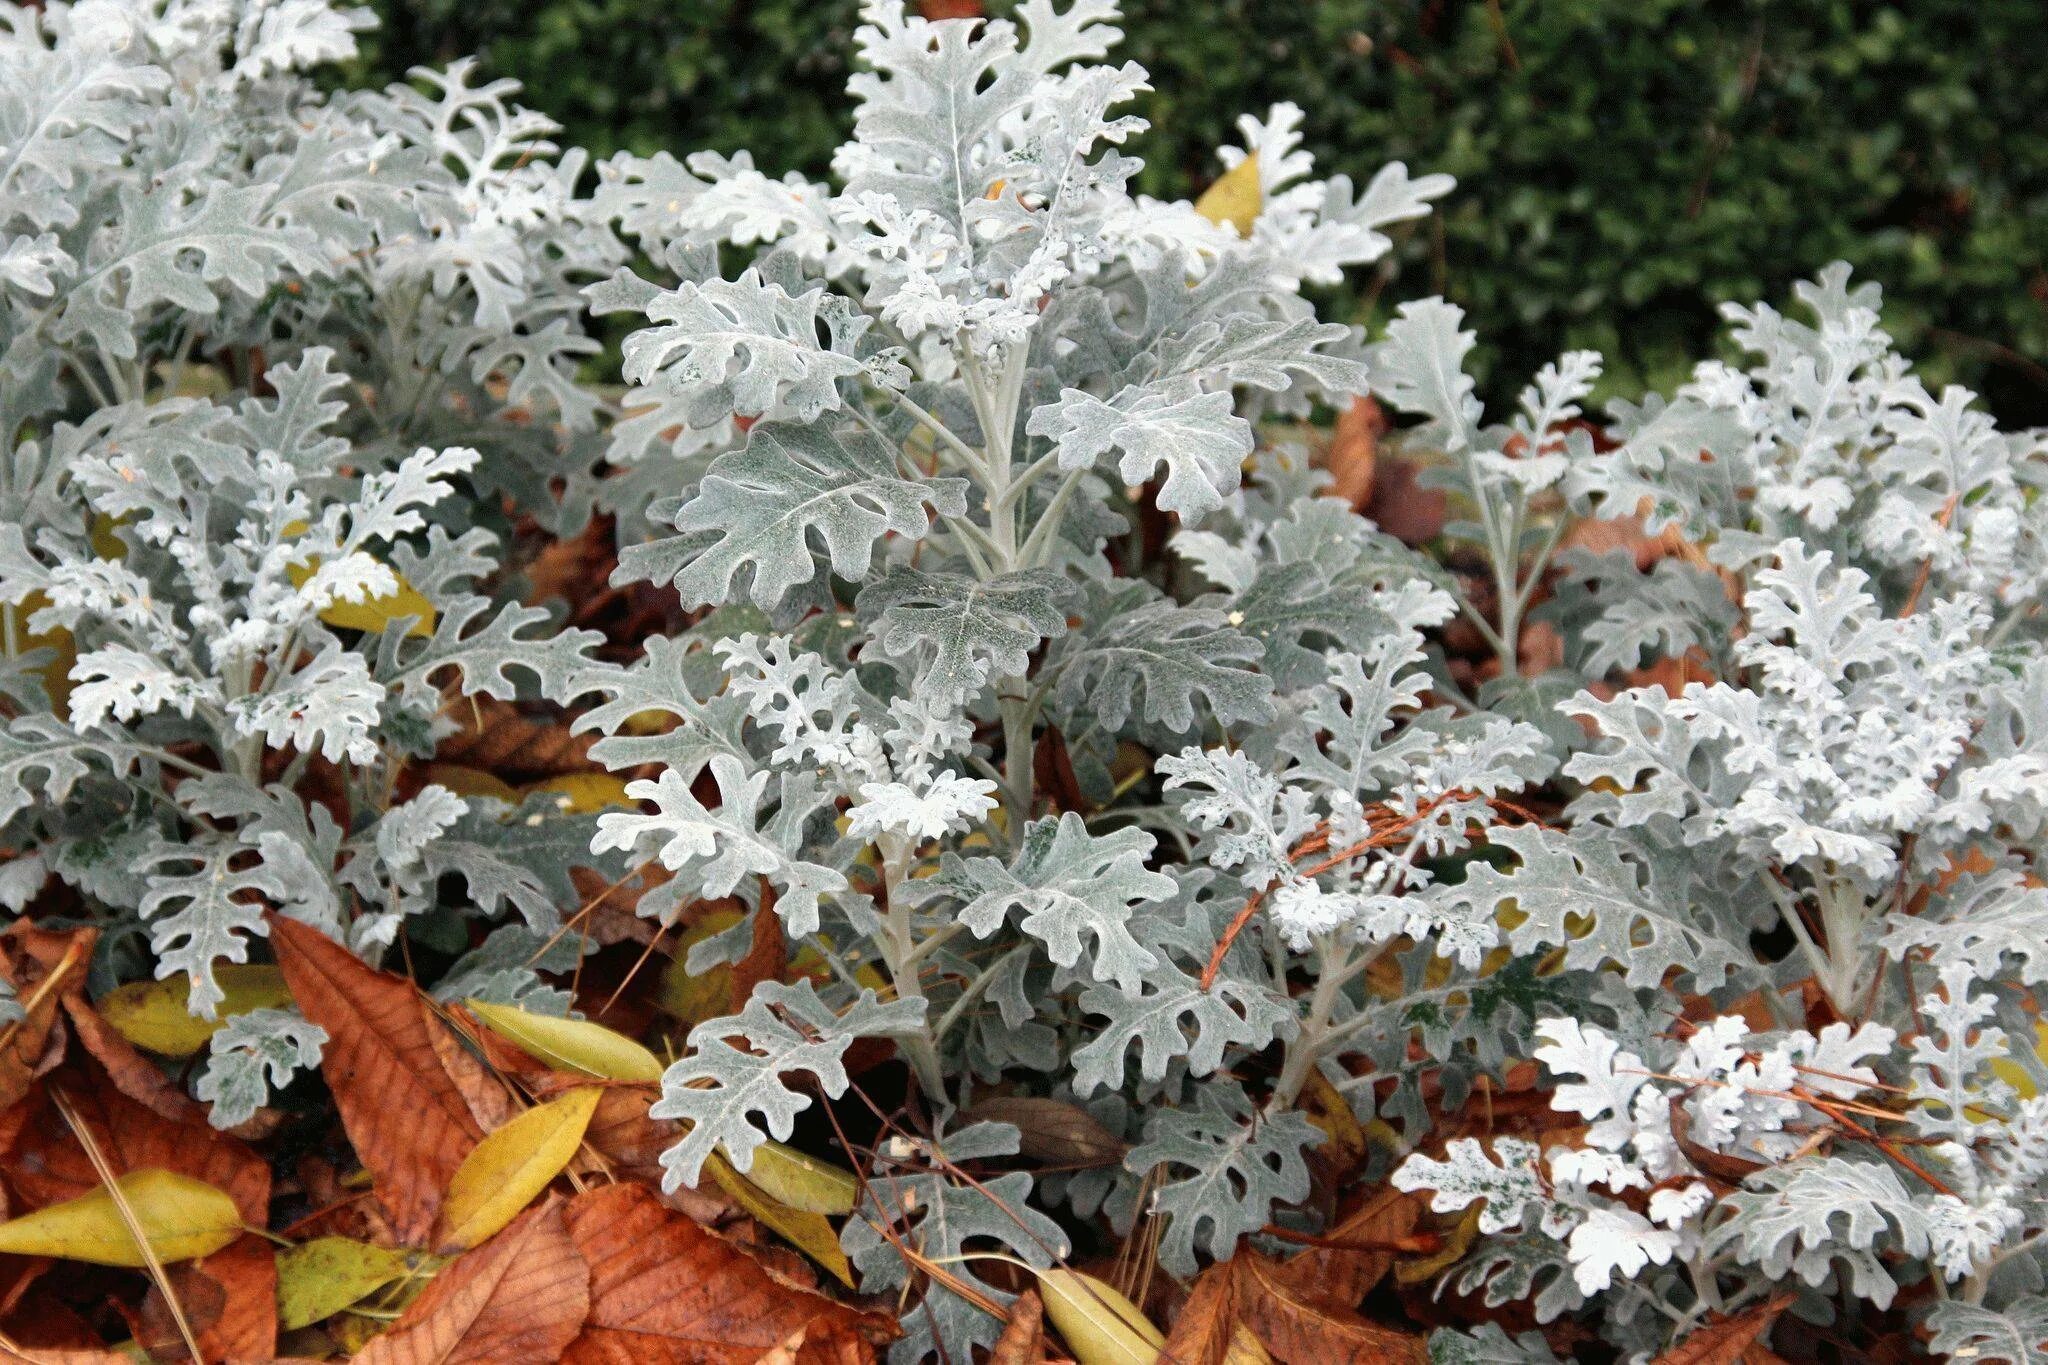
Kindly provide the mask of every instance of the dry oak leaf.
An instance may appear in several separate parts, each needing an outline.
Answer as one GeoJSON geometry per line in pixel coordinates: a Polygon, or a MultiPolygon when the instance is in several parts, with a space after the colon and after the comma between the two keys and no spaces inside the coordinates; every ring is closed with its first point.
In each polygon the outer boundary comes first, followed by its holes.
{"type": "Polygon", "coordinates": [[[389,1331],[375,1338],[353,1358],[355,1365],[533,1365],[560,1360],[582,1327],[590,1308],[589,1271],[568,1232],[562,1200],[554,1199],[516,1219],[499,1234],[444,1269],[389,1331]]]}
{"type": "Polygon", "coordinates": [[[432,1230],[448,1183],[484,1133],[449,1066],[482,1068],[457,1046],[445,1052],[436,1045],[435,1031],[448,1032],[409,980],[370,967],[315,927],[274,914],[268,920],[278,962],[303,1014],[329,1033],[321,1066],[348,1135],[401,1239],[420,1246],[432,1230]]]}
{"type": "Polygon", "coordinates": [[[735,1247],[664,1206],[651,1191],[635,1184],[595,1187],[568,1203],[566,1218],[570,1234],[589,1266],[591,1303],[588,1324],[561,1358],[570,1365],[731,1365],[773,1358],[818,1365],[873,1361],[874,1343],[894,1334],[886,1320],[794,1286],[776,1276],[735,1247]]]}
{"type": "Polygon", "coordinates": [[[1758,1305],[1735,1316],[1708,1323],[1656,1359],[1651,1365],[1766,1365],[1777,1358],[1758,1342],[1792,1302],[1792,1296],[1786,1295],[1758,1305]]]}

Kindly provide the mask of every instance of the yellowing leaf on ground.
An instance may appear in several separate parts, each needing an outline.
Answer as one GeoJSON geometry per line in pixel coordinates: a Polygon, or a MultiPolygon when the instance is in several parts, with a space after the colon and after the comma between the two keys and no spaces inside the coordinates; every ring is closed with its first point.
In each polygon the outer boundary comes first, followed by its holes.
{"type": "MultiPolygon", "coordinates": [[[[331,626],[380,634],[390,622],[406,617],[414,618],[406,634],[412,636],[431,636],[437,621],[437,612],[429,601],[393,569],[397,586],[393,593],[363,602],[334,602],[318,613],[319,619],[331,626]]],[[[295,588],[303,587],[319,569],[320,561],[316,557],[303,564],[287,565],[287,575],[295,588]]],[[[296,537],[308,529],[303,522],[290,522],[283,528],[286,537],[296,537]]]]}
{"type": "Polygon", "coordinates": [[[771,1140],[756,1148],[747,1178],[769,1196],[794,1210],[829,1215],[851,1214],[858,1198],[859,1183],[850,1171],[771,1140]]]}
{"type": "MultiPolygon", "coordinates": [[[[414,618],[406,634],[418,637],[432,636],[437,620],[437,611],[429,601],[394,571],[398,581],[394,593],[362,602],[334,601],[318,613],[319,619],[330,626],[380,634],[391,622],[407,617],[414,618]]],[[[286,573],[296,587],[302,587],[318,569],[318,561],[289,566],[286,573]]]]}
{"type": "MultiPolygon", "coordinates": [[[[1253,152],[1213,182],[1194,204],[1195,211],[1215,224],[1231,224],[1241,236],[1248,238],[1263,207],[1263,195],[1258,156],[1253,152]]],[[[1048,1311],[1051,1312],[1051,1300],[1047,1299],[1048,1311]]]]}
{"type": "Polygon", "coordinates": [[[322,1321],[346,1309],[414,1269],[419,1254],[381,1247],[342,1236],[324,1236],[277,1253],[276,1261],[279,1330],[292,1331],[322,1321]]]}
{"type": "Polygon", "coordinates": [[[599,1088],[579,1088],[521,1114],[486,1136],[464,1160],[451,1181],[441,1212],[438,1246],[452,1250],[472,1248],[507,1225],[562,1172],[577,1151],[601,1095],[599,1088]]]}
{"type": "Polygon", "coordinates": [[[662,972],[660,993],[656,1003],[663,1012],[690,1025],[731,1012],[731,965],[721,964],[704,973],[690,973],[686,965],[690,950],[698,943],[736,926],[744,916],[737,910],[720,909],[706,913],[682,932],[670,959],[662,972]]]}
{"type": "MultiPolygon", "coordinates": [[[[117,1183],[142,1233],[161,1262],[174,1262],[208,1256],[240,1237],[244,1223],[231,1196],[210,1184],[158,1168],[146,1168],[123,1175],[117,1183]]],[[[109,1189],[105,1187],[0,1224],[0,1254],[40,1256],[127,1268],[143,1268],[149,1263],[109,1189]]]]}
{"type": "Polygon", "coordinates": [[[54,657],[37,670],[56,715],[61,717],[68,714],[68,700],[74,684],[69,671],[77,661],[78,650],[71,632],[62,626],[53,627],[48,632],[32,633],[26,624],[35,613],[51,605],[49,599],[39,591],[32,591],[17,605],[0,607],[12,620],[12,633],[10,640],[14,657],[45,648],[52,650],[54,657]]]}
{"type": "MultiPolygon", "coordinates": [[[[2022,1099],[2032,1099],[2038,1092],[2038,1087],[2028,1071],[2009,1057],[1997,1057],[1991,1063],[1991,1068],[1998,1077],[2011,1085],[2022,1099]]],[[[2035,1026],[2035,1052],[2044,1061],[2048,1061],[2048,1021],[2036,1021],[2035,1026]]]]}
{"type": "Polygon", "coordinates": [[[486,1026],[537,1059],[558,1070],[572,1071],[597,1078],[641,1082],[659,1082],[664,1068],[658,1057],[639,1043],[597,1023],[531,1012],[512,1006],[469,999],[465,1004],[486,1026]]]}
{"type": "Polygon", "coordinates": [[[752,1217],[793,1245],[851,1289],[856,1285],[850,1264],[842,1250],[836,1228],[820,1213],[795,1209],[779,1202],[733,1168],[721,1152],[713,1152],[705,1167],[719,1186],[752,1217]]]}
{"type": "Polygon", "coordinates": [[[637,801],[626,793],[626,781],[609,773],[582,772],[564,774],[531,784],[524,789],[524,794],[553,793],[564,813],[590,814],[612,807],[637,807],[637,801]]]}
{"type": "Polygon", "coordinates": [[[1165,1338],[1133,1302],[1105,1282],[1069,1269],[1036,1270],[1046,1313],[1081,1365],[1152,1365],[1165,1345],[1165,1338]]]}
{"type": "Polygon", "coordinates": [[[423,781],[439,785],[458,796],[491,798],[516,807],[522,800],[520,792],[502,779],[484,770],[459,764],[434,762],[427,764],[416,770],[423,781]]]}
{"type": "Polygon", "coordinates": [[[215,976],[225,996],[213,1021],[194,1016],[189,1011],[189,979],[183,972],[164,980],[136,982],[115,989],[96,1003],[97,1013],[127,1041],[144,1050],[168,1057],[190,1057],[204,1049],[215,1032],[232,1016],[263,1008],[282,1008],[292,1001],[279,969],[273,965],[231,964],[215,967],[215,976]]]}

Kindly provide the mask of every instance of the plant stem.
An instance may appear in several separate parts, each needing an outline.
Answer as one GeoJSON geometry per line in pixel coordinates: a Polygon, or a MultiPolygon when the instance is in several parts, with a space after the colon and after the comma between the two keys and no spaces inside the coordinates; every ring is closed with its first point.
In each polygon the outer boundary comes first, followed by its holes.
{"type": "MultiPolygon", "coordinates": [[[[898,890],[904,879],[910,853],[909,846],[900,837],[884,835],[878,842],[886,901],[885,936],[879,945],[898,1000],[925,1002],[915,952],[911,907],[898,890]]],[[[943,1072],[929,1022],[920,1033],[899,1036],[898,1045],[928,1100],[937,1106],[947,1103],[943,1072]]]]}

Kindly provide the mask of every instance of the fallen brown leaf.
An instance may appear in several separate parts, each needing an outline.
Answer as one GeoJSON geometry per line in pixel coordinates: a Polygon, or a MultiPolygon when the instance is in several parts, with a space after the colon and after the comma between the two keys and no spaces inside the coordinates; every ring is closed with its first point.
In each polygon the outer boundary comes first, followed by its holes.
{"type": "Polygon", "coordinates": [[[456,707],[448,714],[461,728],[441,740],[435,751],[435,762],[473,768],[514,782],[596,769],[587,756],[595,736],[571,734],[567,722],[555,716],[528,716],[513,704],[480,697],[456,707]]]}
{"type": "Polygon", "coordinates": [[[1029,1159],[1063,1167],[1093,1167],[1119,1164],[1131,1145],[1108,1130],[1097,1118],[1075,1105],[1051,1097],[999,1096],[978,1102],[967,1117],[975,1121],[991,1121],[1014,1125],[1019,1133],[1019,1153],[1029,1159]]]}
{"type": "MultiPolygon", "coordinates": [[[[116,1177],[151,1168],[166,1170],[216,1187],[231,1197],[244,1222],[254,1227],[267,1225],[271,1175],[267,1164],[243,1142],[210,1128],[196,1103],[183,1121],[166,1116],[130,1097],[92,1059],[75,1056],[46,1081],[61,1086],[76,1115],[116,1177]]],[[[103,1183],[85,1150],[48,1097],[44,1086],[23,1106],[26,1118],[3,1159],[7,1186],[23,1208],[40,1208],[98,1191],[103,1183]]]]}
{"type": "Polygon", "coordinates": [[[1237,1306],[1239,1316],[1280,1362],[1322,1365],[1351,1362],[1361,1365],[1422,1365],[1429,1360],[1425,1336],[1375,1325],[1352,1311],[1313,1300],[1285,1278],[1276,1262],[1246,1250],[1228,1263],[1237,1269],[1237,1306]]]}
{"type": "Polygon", "coordinates": [[[1415,1231],[1423,1209],[1420,1198],[1388,1187],[1366,1202],[1359,1210],[1327,1231],[1321,1240],[1332,1245],[1315,1247],[1274,1267],[1276,1278],[1295,1287],[1305,1297],[1337,1307],[1355,1308],[1391,1269],[1395,1253],[1431,1249],[1434,1240],[1418,1244],[1415,1231]]]}
{"type": "Polygon", "coordinates": [[[988,1359],[987,1365],[1040,1365],[1046,1358],[1043,1330],[1043,1304],[1036,1290],[1027,1289],[1009,1306],[1010,1318],[988,1359]]]}
{"type": "MultiPolygon", "coordinates": [[[[207,1360],[271,1360],[277,1344],[277,1282],[274,1247],[262,1237],[246,1234],[226,1248],[200,1260],[166,1267],[169,1284],[197,1337],[199,1348],[207,1360]]],[[[151,1344],[176,1349],[180,1339],[159,1291],[153,1287],[144,1300],[141,1317],[151,1331],[151,1344]]]]}
{"type": "Polygon", "coordinates": [[[354,1365],[526,1365],[559,1360],[581,1329],[590,1308],[589,1272],[568,1232],[561,1200],[553,1200],[520,1216],[497,1235],[443,1270],[389,1331],[374,1339],[354,1357],[354,1365]]]}
{"type": "Polygon", "coordinates": [[[301,1011],[329,1033],[321,1066],[354,1149],[366,1168],[400,1238],[418,1246],[431,1233],[447,1184],[483,1134],[459,1086],[446,1069],[432,1033],[447,1027],[425,1010],[420,992],[409,980],[370,967],[316,928],[275,914],[269,920],[276,957],[301,1011]]]}
{"type": "Polygon", "coordinates": [[[883,1320],[785,1282],[725,1241],[665,1207],[651,1191],[638,1185],[621,1184],[592,1189],[569,1202],[566,1217],[570,1236],[590,1267],[590,1322],[561,1357],[568,1365],[669,1365],[753,1362],[782,1347],[794,1362],[872,1360],[872,1342],[887,1335],[883,1320]]]}
{"type": "Polygon", "coordinates": [[[1421,465],[1412,459],[1395,459],[1376,460],[1376,471],[1370,504],[1364,511],[1382,530],[1411,546],[1419,546],[1441,535],[1448,514],[1448,500],[1444,489],[1420,486],[1421,465]]]}
{"type": "Polygon", "coordinates": [[[1330,491],[1361,512],[1370,506],[1374,490],[1379,440],[1390,424],[1377,400],[1369,396],[1358,396],[1338,418],[1327,454],[1327,466],[1334,479],[1330,491]]]}
{"type": "Polygon", "coordinates": [[[1226,1359],[1237,1323],[1237,1273],[1229,1262],[1210,1267],[1198,1277],[1175,1319],[1161,1358],[1177,1365],[1219,1365],[1226,1359]]]}
{"type": "Polygon", "coordinates": [[[1651,1365],[1763,1365],[1776,1357],[1758,1344],[1759,1339],[1780,1317],[1792,1300],[1790,1296],[1781,1296],[1735,1316],[1708,1323],[1656,1359],[1651,1365]]]}
{"type": "Polygon", "coordinates": [[[61,1062],[62,1038],[52,1039],[62,1001],[82,993],[86,970],[97,935],[93,930],[58,935],[38,928],[31,922],[21,919],[0,935],[0,972],[24,1007],[24,1017],[0,1029],[0,1110],[7,1110],[24,1098],[35,1078],[61,1062]]]}

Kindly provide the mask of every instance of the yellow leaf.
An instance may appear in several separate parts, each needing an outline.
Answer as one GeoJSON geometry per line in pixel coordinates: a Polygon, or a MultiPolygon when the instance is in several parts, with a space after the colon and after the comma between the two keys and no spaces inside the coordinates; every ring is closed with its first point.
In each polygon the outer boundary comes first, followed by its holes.
{"type": "MultiPolygon", "coordinates": [[[[393,593],[363,602],[334,602],[318,613],[319,619],[332,626],[380,634],[387,624],[402,617],[415,618],[406,633],[410,636],[431,636],[437,620],[436,608],[393,569],[397,587],[393,593]]],[[[304,586],[318,570],[321,561],[315,556],[306,563],[287,565],[287,575],[295,588],[304,586]]],[[[293,521],[282,529],[288,539],[303,534],[308,528],[303,521],[293,521]]]]}
{"type": "Polygon", "coordinates": [[[597,1023],[530,1012],[513,1006],[468,999],[465,1004],[494,1032],[508,1039],[530,1055],[556,1069],[573,1071],[597,1078],[641,1082],[659,1082],[664,1068],[658,1057],[639,1043],[597,1023]]]}
{"type": "Polygon", "coordinates": [[[722,1152],[713,1152],[705,1166],[719,1186],[751,1216],[804,1253],[850,1289],[857,1287],[852,1269],[841,1248],[837,1231],[821,1213],[791,1208],[777,1200],[732,1167],[722,1152]]]}
{"type": "Polygon", "coordinates": [[[456,795],[492,798],[516,807],[522,800],[519,791],[493,774],[483,770],[456,764],[435,762],[424,765],[419,772],[424,781],[440,785],[456,795]]]}
{"type": "Polygon", "coordinates": [[[524,789],[524,794],[553,793],[558,794],[558,806],[565,813],[590,814],[611,807],[637,807],[638,802],[626,794],[626,781],[609,773],[583,772],[560,775],[532,784],[524,789]]]}
{"type": "MultiPolygon", "coordinates": [[[[139,1227],[160,1261],[173,1262],[206,1256],[227,1246],[243,1233],[242,1219],[232,1198],[212,1185],[162,1169],[150,1168],[128,1172],[117,1181],[139,1227]]],[[[0,1253],[48,1257],[128,1268],[144,1268],[148,1261],[107,1188],[103,1187],[85,1195],[0,1224],[0,1253]]]]}
{"type": "Polygon", "coordinates": [[[1066,1269],[1036,1270],[1046,1313],[1081,1365],[1153,1365],[1165,1344],[1165,1337],[1127,1297],[1099,1279],[1066,1269]]]}
{"type": "Polygon", "coordinates": [[[834,1216],[851,1214],[858,1199],[859,1183],[850,1171],[771,1140],[756,1148],[747,1178],[769,1196],[794,1210],[834,1216]]]}
{"type": "Polygon", "coordinates": [[[325,1236],[280,1252],[276,1258],[279,1329],[289,1332],[327,1319],[416,1268],[418,1254],[384,1248],[340,1236],[325,1236]]]}
{"type": "Polygon", "coordinates": [[[1253,152],[1213,182],[1194,204],[1195,211],[1213,223],[1232,225],[1241,237],[1249,237],[1264,204],[1258,156],[1253,152]]]}
{"type": "Polygon", "coordinates": [[[601,1094],[599,1087],[579,1088],[518,1115],[485,1137],[464,1160],[452,1178],[440,1218],[438,1245],[453,1251],[473,1247],[504,1227],[558,1176],[577,1152],[601,1094]]]}
{"type": "MultiPolygon", "coordinates": [[[[317,613],[320,620],[331,626],[378,634],[393,621],[406,617],[414,618],[406,634],[417,637],[432,636],[438,617],[434,606],[394,570],[397,586],[393,593],[362,602],[335,601],[317,613]]],[[[287,575],[295,587],[302,587],[319,568],[316,558],[304,564],[287,566],[287,575]]]]}
{"type": "Polygon", "coordinates": [[[657,1006],[664,1012],[685,1023],[695,1024],[730,1012],[731,969],[729,964],[722,964],[702,974],[691,974],[685,967],[690,950],[697,944],[738,924],[743,916],[737,910],[721,910],[706,913],[680,935],[673,956],[663,970],[657,1006]]]}
{"type": "Polygon", "coordinates": [[[141,1049],[167,1057],[190,1057],[201,1051],[230,1017],[261,1008],[282,1008],[292,999],[275,965],[230,965],[215,967],[215,976],[225,995],[213,1021],[193,1016],[189,1010],[189,978],[182,973],[161,981],[131,983],[115,989],[97,1003],[98,1013],[125,1039],[141,1049]]]}
{"type": "MultiPolygon", "coordinates": [[[[1999,1057],[1992,1061],[1991,1068],[1998,1077],[2011,1085],[2022,1099],[2031,1099],[2039,1092],[2031,1075],[2017,1062],[2007,1057],[1999,1057]]],[[[2035,1025],[2036,1036],[2035,1051],[2044,1061],[2048,1061],[2048,1021],[2037,1021],[2035,1025]]],[[[2008,1047],[2013,1046],[2009,1040],[2008,1047]]]]}

